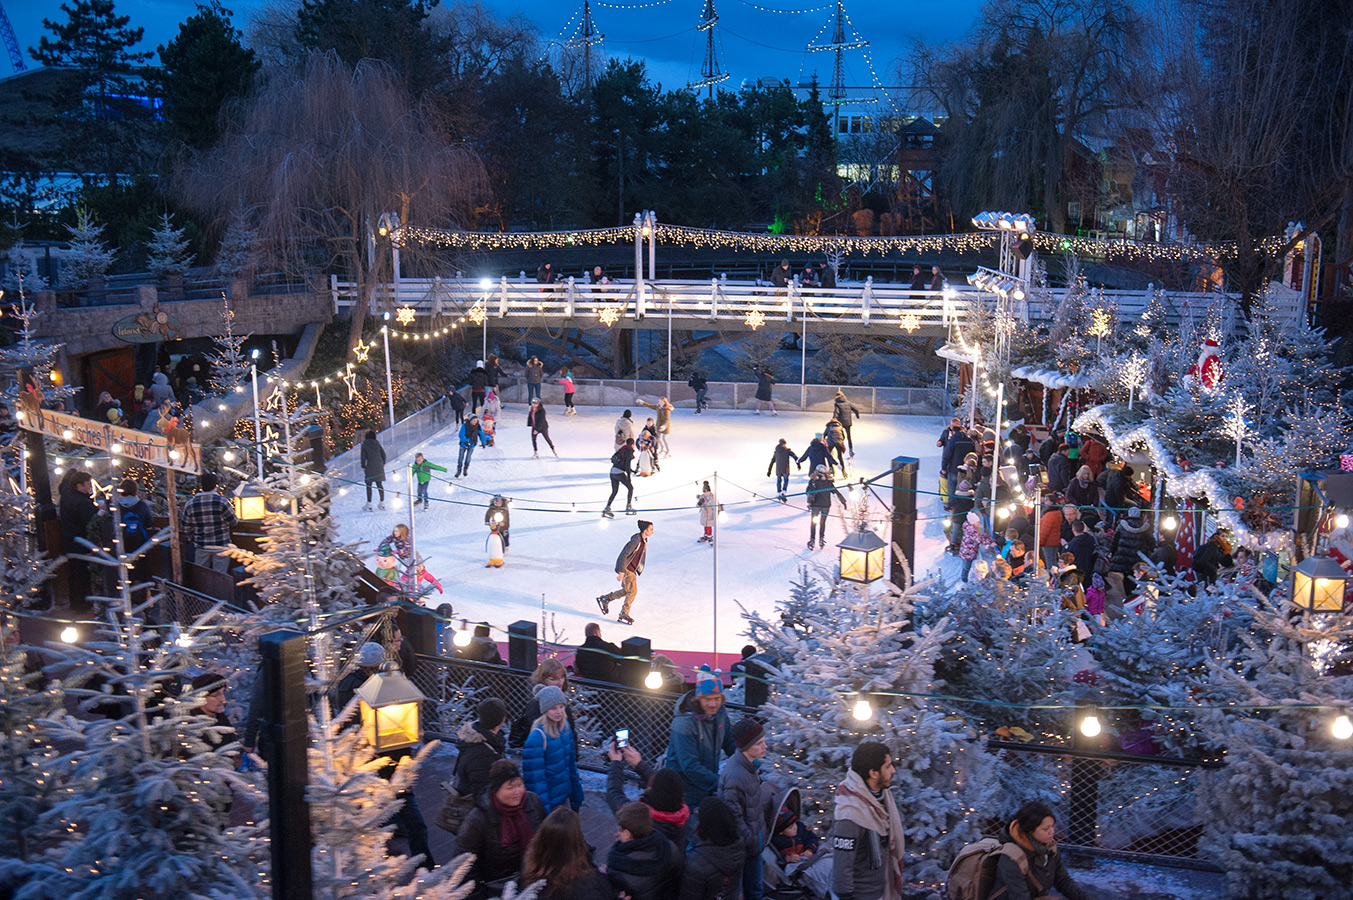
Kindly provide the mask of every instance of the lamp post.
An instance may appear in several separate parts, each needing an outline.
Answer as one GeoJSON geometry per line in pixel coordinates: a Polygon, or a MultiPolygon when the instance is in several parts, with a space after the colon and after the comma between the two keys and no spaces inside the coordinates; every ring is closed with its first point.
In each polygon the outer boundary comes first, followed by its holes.
{"type": "Polygon", "coordinates": [[[387,390],[387,397],[390,421],[391,436],[392,440],[394,436],[395,417],[393,397],[390,350],[389,343],[389,325],[390,313],[388,309],[384,314],[385,324],[382,329],[384,344],[387,390]]]}
{"type": "Polygon", "coordinates": [[[393,306],[400,305],[401,282],[400,265],[400,241],[399,237],[400,219],[397,213],[393,212],[382,213],[378,221],[378,231],[381,236],[389,236],[391,240],[392,254],[392,270],[393,306]]]}
{"type": "Polygon", "coordinates": [[[483,316],[480,322],[482,329],[482,334],[481,359],[487,360],[487,305],[488,295],[492,288],[492,282],[486,278],[480,280],[480,287],[484,294],[483,303],[483,316]]]}
{"type": "Polygon", "coordinates": [[[1290,599],[1293,604],[1309,613],[1337,613],[1343,611],[1345,594],[1348,583],[1353,579],[1337,562],[1328,557],[1307,557],[1291,569],[1290,599]]]}
{"type": "Polygon", "coordinates": [[[255,444],[258,480],[262,482],[264,475],[264,465],[262,443],[262,436],[258,382],[257,360],[260,353],[259,348],[254,348],[251,352],[251,373],[253,401],[255,444]]]}

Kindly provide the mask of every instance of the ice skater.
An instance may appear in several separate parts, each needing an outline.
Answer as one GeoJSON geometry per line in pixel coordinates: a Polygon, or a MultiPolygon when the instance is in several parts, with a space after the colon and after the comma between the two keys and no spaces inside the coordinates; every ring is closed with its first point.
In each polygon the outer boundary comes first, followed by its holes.
{"type": "Polygon", "coordinates": [[[826,465],[830,471],[834,470],[836,463],[831,457],[830,449],[823,437],[822,433],[815,433],[814,438],[802,455],[797,458],[796,462],[801,467],[804,460],[808,461],[810,468],[810,475],[817,470],[819,466],[826,465]]]}
{"type": "Polygon", "coordinates": [[[781,438],[773,452],[772,459],[768,465],[767,472],[769,478],[773,467],[775,471],[777,498],[783,503],[787,502],[787,491],[789,483],[789,464],[794,461],[801,471],[801,463],[796,462],[798,455],[792,449],[787,446],[787,439],[781,438]]]}
{"type": "Polygon", "coordinates": [[[478,416],[472,412],[462,424],[459,430],[459,451],[457,467],[454,477],[458,478],[468,474],[469,466],[474,450],[481,440],[481,430],[478,416]]]}
{"type": "Polygon", "coordinates": [[[577,414],[574,401],[574,396],[576,392],[576,385],[570,369],[566,367],[558,383],[562,385],[564,389],[565,415],[576,416],[577,414]]]}
{"type": "Polygon", "coordinates": [[[853,439],[851,433],[853,420],[861,415],[859,410],[847,399],[843,391],[837,390],[834,400],[833,419],[839,422],[844,430],[850,457],[854,458],[853,445],[853,439]]]}
{"type": "Polygon", "coordinates": [[[758,374],[758,384],[755,396],[757,401],[757,407],[754,414],[760,415],[763,402],[767,404],[772,414],[778,416],[773,400],[772,390],[776,380],[774,375],[768,367],[764,367],[758,374]]]}
{"type": "Polygon", "coordinates": [[[824,437],[829,449],[829,453],[834,453],[844,474],[847,468],[845,460],[846,444],[846,437],[844,429],[840,422],[833,418],[824,426],[824,437]]]}
{"type": "Polygon", "coordinates": [[[639,462],[638,475],[647,477],[661,470],[658,461],[658,436],[653,418],[649,417],[641,430],[636,443],[636,451],[639,455],[639,462]]]}
{"type": "Polygon", "coordinates": [[[420,501],[423,505],[424,510],[428,509],[429,504],[428,493],[433,471],[447,472],[446,468],[426,460],[423,453],[419,452],[415,456],[415,462],[410,466],[416,480],[416,498],[414,502],[415,509],[420,501]]]}
{"type": "Polygon", "coordinates": [[[360,464],[363,471],[366,490],[366,504],[363,508],[369,512],[372,508],[372,488],[374,483],[379,492],[379,509],[385,510],[385,494],[383,485],[384,471],[386,460],[386,452],[377,439],[377,433],[373,430],[368,430],[360,448],[360,464]]]}
{"type": "Polygon", "coordinates": [[[696,404],[695,413],[700,414],[708,405],[706,398],[708,387],[706,378],[698,371],[691,375],[687,383],[690,388],[694,391],[696,404]]]}
{"type": "Polygon", "coordinates": [[[627,441],[631,441],[636,437],[634,424],[631,410],[626,409],[616,421],[614,428],[614,448],[618,450],[625,446],[627,441]]]}
{"type": "Polygon", "coordinates": [[[536,397],[530,401],[527,418],[527,423],[531,430],[531,437],[533,452],[533,459],[538,458],[537,436],[542,436],[556,458],[558,458],[558,453],[549,436],[546,410],[540,398],[536,397]]]}
{"type": "Polygon", "coordinates": [[[827,466],[823,464],[816,467],[811,475],[807,489],[808,507],[810,515],[810,536],[806,548],[812,550],[816,541],[817,549],[825,549],[825,533],[827,520],[830,513],[832,496],[836,497],[844,507],[847,503],[836,487],[827,466]]]}
{"type": "Polygon", "coordinates": [[[669,438],[671,431],[671,413],[674,408],[667,397],[662,397],[655,405],[639,399],[640,404],[656,411],[657,450],[664,457],[671,457],[669,438]]]}
{"type": "Polygon", "coordinates": [[[629,614],[637,592],[637,578],[643,572],[645,563],[647,540],[653,533],[654,528],[652,523],[644,520],[638,520],[638,530],[628,541],[617,558],[615,568],[617,578],[621,583],[621,588],[598,597],[597,602],[604,616],[609,614],[609,603],[614,600],[624,598],[623,608],[618,617],[620,623],[632,625],[634,621],[629,614]]]}
{"type": "Polygon", "coordinates": [[[700,523],[703,528],[703,533],[698,542],[713,544],[713,528],[716,514],[714,497],[709,481],[704,481],[702,485],[702,491],[697,497],[697,506],[700,511],[700,523]]]}
{"type": "Polygon", "coordinates": [[[610,474],[611,492],[602,514],[605,518],[615,518],[611,507],[621,484],[627,488],[627,502],[626,513],[630,515],[636,514],[633,504],[633,483],[631,477],[635,456],[634,441],[631,437],[612,455],[610,474]]]}

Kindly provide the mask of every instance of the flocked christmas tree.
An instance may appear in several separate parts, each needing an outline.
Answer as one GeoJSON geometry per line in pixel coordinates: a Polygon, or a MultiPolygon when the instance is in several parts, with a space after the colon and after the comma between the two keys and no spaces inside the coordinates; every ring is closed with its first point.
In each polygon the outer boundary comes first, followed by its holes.
{"type": "Polygon", "coordinates": [[[186,238],[184,229],[175,227],[169,215],[166,213],[161,216],[159,226],[152,231],[151,238],[145,245],[148,255],[148,266],[151,273],[160,278],[172,274],[181,275],[187,272],[193,261],[193,255],[188,252],[189,242],[186,238]]]}
{"type": "Polygon", "coordinates": [[[237,214],[232,219],[221,241],[216,260],[216,268],[221,276],[228,279],[239,278],[253,271],[257,263],[259,251],[259,238],[256,230],[249,228],[243,217],[237,214]]]}
{"type": "Polygon", "coordinates": [[[214,396],[226,397],[243,392],[243,387],[250,377],[251,363],[242,350],[250,335],[237,335],[234,330],[235,312],[227,298],[222,294],[222,310],[223,332],[212,339],[215,349],[207,355],[211,366],[210,389],[214,396]]]}
{"type": "Polygon", "coordinates": [[[91,279],[104,276],[112,262],[115,254],[103,241],[103,226],[96,224],[88,210],[81,205],[76,211],[77,220],[75,225],[67,227],[70,237],[70,249],[62,258],[62,284],[68,287],[84,287],[91,279]]]}
{"type": "Polygon", "coordinates": [[[24,251],[25,247],[23,241],[18,241],[8,249],[6,273],[0,285],[10,298],[29,292],[45,290],[48,286],[46,280],[37,274],[33,261],[24,251]]]}
{"type": "Polygon", "coordinates": [[[18,290],[16,294],[17,299],[9,309],[19,325],[14,341],[10,346],[0,350],[0,372],[8,376],[3,379],[3,400],[10,409],[19,409],[20,386],[18,375],[23,370],[31,371],[33,384],[41,395],[44,407],[52,408],[75,397],[79,389],[56,383],[51,376],[57,366],[61,345],[41,340],[36,336],[36,323],[41,314],[28,298],[26,290],[18,290]]]}

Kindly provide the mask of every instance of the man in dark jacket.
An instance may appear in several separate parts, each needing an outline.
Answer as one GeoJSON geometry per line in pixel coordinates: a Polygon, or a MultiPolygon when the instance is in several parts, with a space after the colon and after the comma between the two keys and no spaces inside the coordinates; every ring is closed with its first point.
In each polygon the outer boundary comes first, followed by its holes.
{"type": "Polygon", "coordinates": [[[958,481],[958,467],[962,465],[967,455],[976,452],[976,445],[966,433],[959,428],[949,439],[943,448],[940,475],[948,481],[949,494],[952,497],[958,481]]]}
{"type": "Polygon", "coordinates": [[[1141,562],[1141,554],[1149,559],[1156,545],[1151,525],[1140,508],[1131,507],[1115,528],[1111,548],[1110,570],[1123,574],[1125,591],[1129,594],[1135,593],[1136,583],[1132,577],[1132,573],[1137,563],[1141,562]]]}
{"type": "Polygon", "coordinates": [[[829,472],[834,472],[836,464],[830,453],[830,448],[826,441],[821,433],[815,433],[813,441],[809,444],[803,455],[796,458],[796,466],[801,469],[802,465],[805,460],[809,462],[810,478],[820,465],[826,465],[829,472]]]}
{"type": "MultiPolygon", "coordinates": [[[[92,499],[93,485],[92,479],[88,472],[80,471],[72,475],[67,488],[61,495],[59,515],[64,553],[88,553],[87,549],[77,543],[76,538],[85,538],[90,522],[96,514],[96,507],[92,499]]],[[[65,562],[68,582],[68,600],[72,611],[85,612],[89,610],[88,597],[91,585],[90,569],[84,561],[71,559],[65,562]]]]}
{"type": "Polygon", "coordinates": [[[457,733],[458,755],[454,771],[454,786],[462,795],[477,796],[490,784],[490,770],[494,762],[505,757],[506,742],[502,732],[506,716],[506,705],[500,698],[492,697],[480,702],[476,709],[476,720],[464,720],[457,733]]]}
{"type": "Polygon", "coordinates": [[[845,433],[849,455],[854,458],[853,439],[851,435],[852,421],[861,415],[859,410],[847,399],[843,391],[837,390],[834,400],[833,418],[840,423],[845,433]]]}
{"type": "Polygon", "coordinates": [[[676,704],[676,713],[671,723],[666,763],[668,768],[676,770],[682,777],[687,805],[694,808],[705,798],[713,795],[718,783],[718,773],[722,759],[736,751],[728,714],[724,707],[724,696],[719,678],[705,668],[697,672],[696,688],[682,697],[676,704]]]}
{"type": "Polygon", "coordinates": [[[1047,465],[1048,482],[1046,490],[1051,493],[1061,493],[1065,491],[1074,477],[1076,464],[1069,456],[1070,450],[1069,445],[1064,443],[1059,445],[1057,452],[1052,455],[1047,465]]]}
{"type": "Polygon", "coordinates": [[[708,405],[706,401],[707,387],[707,379],[700,373],[696,371],[688,380],[687,384],[695,393],[696,406],[695,413],[698,414],[708,405]]]}
{"type": "Polygon", "coordinates": [[[489,381],[488,371],[483,360],[478,360],[469,375],[469,382],[471,390],[471,410],[476,413],[480,411],[484,403],[486,391],[489,381]]]}
{"type": "Polygon", "coordinates": [[[737,749],[722,766],[718,784],[718,796],[729,804],[735,815],[745,854],[742,876],[742,900],[762,900],[762,869],[761,852],[766,842],[768,794],[768,786],[763,783],[757,769],[767,750],[764,728],[755,718],[745,717],[734,725],[732,733],[737,749]]]}
{"type": "Polygon", "coordinates": [[[638,520],[638,532],[630,538],[618,556],[615,565],[616,578],[622,583],[621,589],[597,597],[597,602],[603,614],[608,614],[610,602],[623,597],[624,601],[622,609],[618,617],[619,622],[632,625],[634,621],[630,615],[631,608],[637,594],[637,580],[644,570],[647,541],[654,531],[653,523],[643,520],[638,520]]]}
{"type": "Polygon", "coordinates": [[[836,788],[831,844],[833,856],[832,875],[832,893],[836,900],[893,900],[901,896],[905,845],[899,813],[889,788],[896,768],[886,745],[878,742],[863,742],[855,748],[846,780],[836,788]]]}
{"type": "Polygon", "coordinates": [[[771,283],[774,287],[781,288],[786,288],[792,276],[790,265],[788,259],[783,259],[777,267],[773,269],[770,278],[771,283]]]}
{"type": "Polygon", "coordinates": [[[617,682],[619,658],[622,654],[621,648],[602,639],[599,623],[591,622],[585,627],[585,640],[575,653],[573,669],[579,678],[612,683],[617,682]]]}
{"type": "Polygon", "coordinates": [[[1094,568],[1096,553],[1096,545],[1094,537],[1088,530],[1083,520],[1078,520],[1072,523],[1073,536],[1067,547],[1067,551],[1073,555],[1077,573],[1080,577],[1082,585],[1089,585],[1094,568]]]}
{"type": "Polygon", "coordinates": [[[680,880],[682,856],[668,839],[655,829],[649,808],[639,801],[624,804],[616,813],[617,828],[616,841],[608,853],[606,871],[614,888],[637,900],[675,900],[680,880]]]}
{"type": "Polygon", "coordinates": [[[379,508],[385,510],[385,498],[383,481],[386,465],[386,452],[377,439],[377,433],[373,430],[368,430],[360,448],[360,463],[363,470],[366,490],[366,504],[364,509],[368,511],[372,510],[372,485],[376,485],[379,492],[379,508]]]}
{"type": "MultiPolygon", "coordinates": [[[[796,461],[797,453],[788,447],[786,439],[781,438],[773,452],[772,460],[768,463],[767,478],[771,475],[773,468],[775,472],[777,497],[783,503],[787,502],[787,490],[789,482],[789,464],[796,461]]],[[[801,469],[801,463],[796,463],[797,467],[801,469]]]]}

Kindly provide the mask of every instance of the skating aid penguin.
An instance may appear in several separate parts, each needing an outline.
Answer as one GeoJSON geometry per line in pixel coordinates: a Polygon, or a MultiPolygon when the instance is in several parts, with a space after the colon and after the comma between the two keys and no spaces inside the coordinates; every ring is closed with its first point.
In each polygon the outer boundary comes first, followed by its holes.
{"type": "Polygon", "coordinates": [[[486,542],[487,558],[486,567],[501,567],[504,562],[504,557],[508,549],[509,539],[510,516],[506,499],[501,495],[495,495],[491,500],[485,514],[485,523],[490,529],[486,542]]]}

